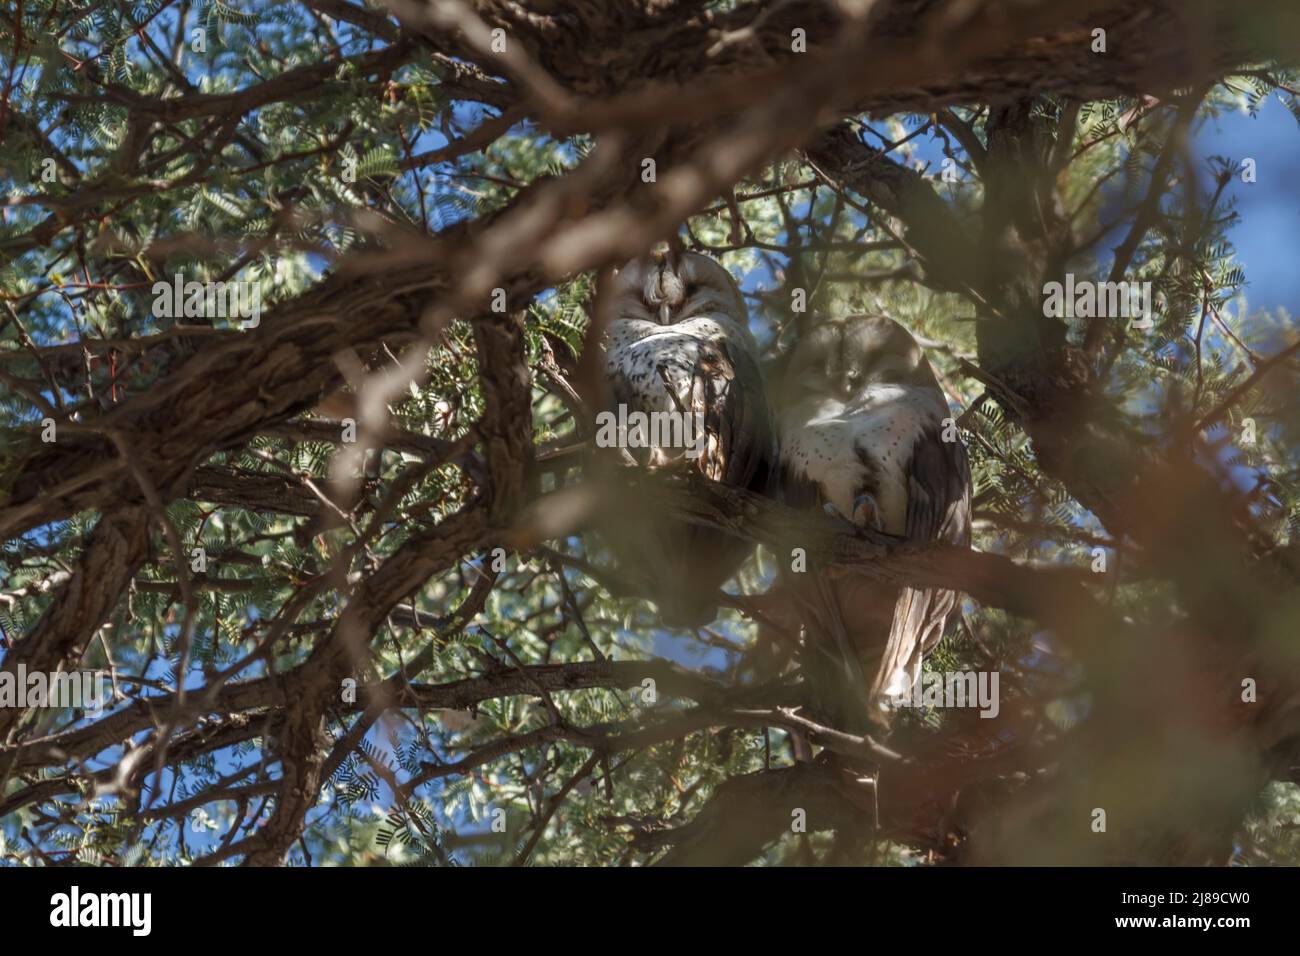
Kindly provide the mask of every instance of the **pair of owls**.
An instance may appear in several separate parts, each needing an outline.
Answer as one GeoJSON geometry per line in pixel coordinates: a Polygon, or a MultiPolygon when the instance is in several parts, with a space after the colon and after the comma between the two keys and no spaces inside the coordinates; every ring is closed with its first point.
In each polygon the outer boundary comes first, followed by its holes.
{"type": "MultiPolygon", "coordinates": [[[[808,508],[825,508],[856,524],[910,540],[970,544],[970,475],[961,441],[942,441],[949,407],[919,344],[900,324],[881,316],[854,316],[821,322],[795,344],[769,400],[743,298],[732,275],[708,256],[658,248],[652,255],[631,261],[615,274],[602,366],[607,402],[648,413],[688,413],[704,426],[694,465],[703,476],[808,508]]],[[[806,633],[804,665],[816,692],[842,687],[866,709],[826,701],[825,711],[850,727],[880,716],[895,696],[908,692],[919,675],[923,656],[939,641],[956,597],[953,592],[890,588],[859,576],[830,576],[814,566],[787,577],[786,588],[802,607],[806,633]]],[[[737,571],[752,548],[743,541],[713,529],[641,516],[643,526],[629,538],[638,552],[619,557],[644,569],[642,580],[667,624],[691,627],[713,619],[718,588],[737,571]]],[[[659,463],[684,453],[670,449],[657,453],[659,463]]]]}

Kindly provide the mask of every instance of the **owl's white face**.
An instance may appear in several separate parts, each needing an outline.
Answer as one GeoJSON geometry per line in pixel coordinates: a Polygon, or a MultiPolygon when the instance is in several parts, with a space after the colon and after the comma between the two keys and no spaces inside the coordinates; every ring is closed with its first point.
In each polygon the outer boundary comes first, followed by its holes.
{"type": "Polygon", "coordinates": [[[683,252],[676,256],[662,251],[627,262],[614,276],[615,304],[613,319],[647,319],[662,325],[670,325],[705,313],[720,313],[736,321],[742,329],[746,326],[747,311],[738,286],[728,271],[710,257],[690,252],[683,252]]]}
{"type": "Polygon", "coordinates": [[[884,316],[853,316],[821,322],[798,342],[785,372],[782,391],[785,402],[794,403],[811,398],[834,398],[847,403],[871,386],[897,385],[939,389],[937,381],[921,347],[902,325],[884,316]]]}

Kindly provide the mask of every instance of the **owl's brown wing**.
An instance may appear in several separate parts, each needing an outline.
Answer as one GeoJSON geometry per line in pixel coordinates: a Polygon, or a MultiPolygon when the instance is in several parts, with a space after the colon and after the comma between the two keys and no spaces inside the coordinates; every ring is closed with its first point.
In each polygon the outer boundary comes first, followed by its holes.
{"type": "Polygon", "coordinates": [[[817,483],[809,479],[802,470],[787,463],[783,463],[779,473],[781,500],[790,507],[800,510],[811,510],[824,507],[824,497],[817,483]]]}
{"type": "Polygon", "coordinates": [[[722,340],[701,349],[692,378],[689,410],[702,414],[706,436],[704,450],[696,464],[705,477],[762,494],[769,493],[775,473],[777,452],[774,421],[760,369],[749,353],[722,340]]]}
{"type": "MultiPolygon", "coordinates": [[[[970,545],[970,504],[971,482],[966,451],[961,441],[943,442],[938,428],[928,428],[916,442],[906,468],[909,490],[905,537],[918,542],[941,541],[960,546],[970,545]]],[[[890,696],[908,692],[919,676],[924,655],[942,639],[945,623],[957,600],[956,591],[904,588],[897,599],[890,633],[881,664],[873,682],[870,695],[874,710],[887,709],[890,696]]]]}

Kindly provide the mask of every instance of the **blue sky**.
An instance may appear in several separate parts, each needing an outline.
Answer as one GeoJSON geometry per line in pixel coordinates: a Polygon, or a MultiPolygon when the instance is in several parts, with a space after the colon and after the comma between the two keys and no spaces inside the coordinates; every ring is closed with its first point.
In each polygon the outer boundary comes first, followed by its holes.
{"type": "Polygon", "coordinates": [[[1269,96],[1255,118],[1239,111],[1206,121],[1193,141],[1193,150],[1200,159],[1219,154],[1239,160],[1249,156],[1257,161],[1257,183],[1245,184],[1238,175],[1228,187],[1228,195],[1236,199],[1240,219],[1229,232],[1248,277],[1246,293],[1249,310],[1286,308],[1292,316],[1300,315],[1300,258],[1297,254],[1297,242],[1300,238],[1300,125],[1275,95],[1269,96]]]}

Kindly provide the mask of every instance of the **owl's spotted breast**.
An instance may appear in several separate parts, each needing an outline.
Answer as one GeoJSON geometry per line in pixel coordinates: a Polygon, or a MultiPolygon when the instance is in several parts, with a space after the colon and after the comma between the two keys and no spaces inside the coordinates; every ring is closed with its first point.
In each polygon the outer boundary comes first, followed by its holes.
{"type": "Polygon", "coordinates": [[[929,430],[939,428],[948,408],[931,392],[912,385],[870,385],[848,402],[835,398],[811,398],[784,411],[780,417],[781,458],[785,469],[818,486],[822,502],[831,504],[842,516],[851,520],[857,500],[864,494],[875,496],[884,532],[901,536],[905,533],[909,487],[906,467],[915,444],[929,430]]]}

